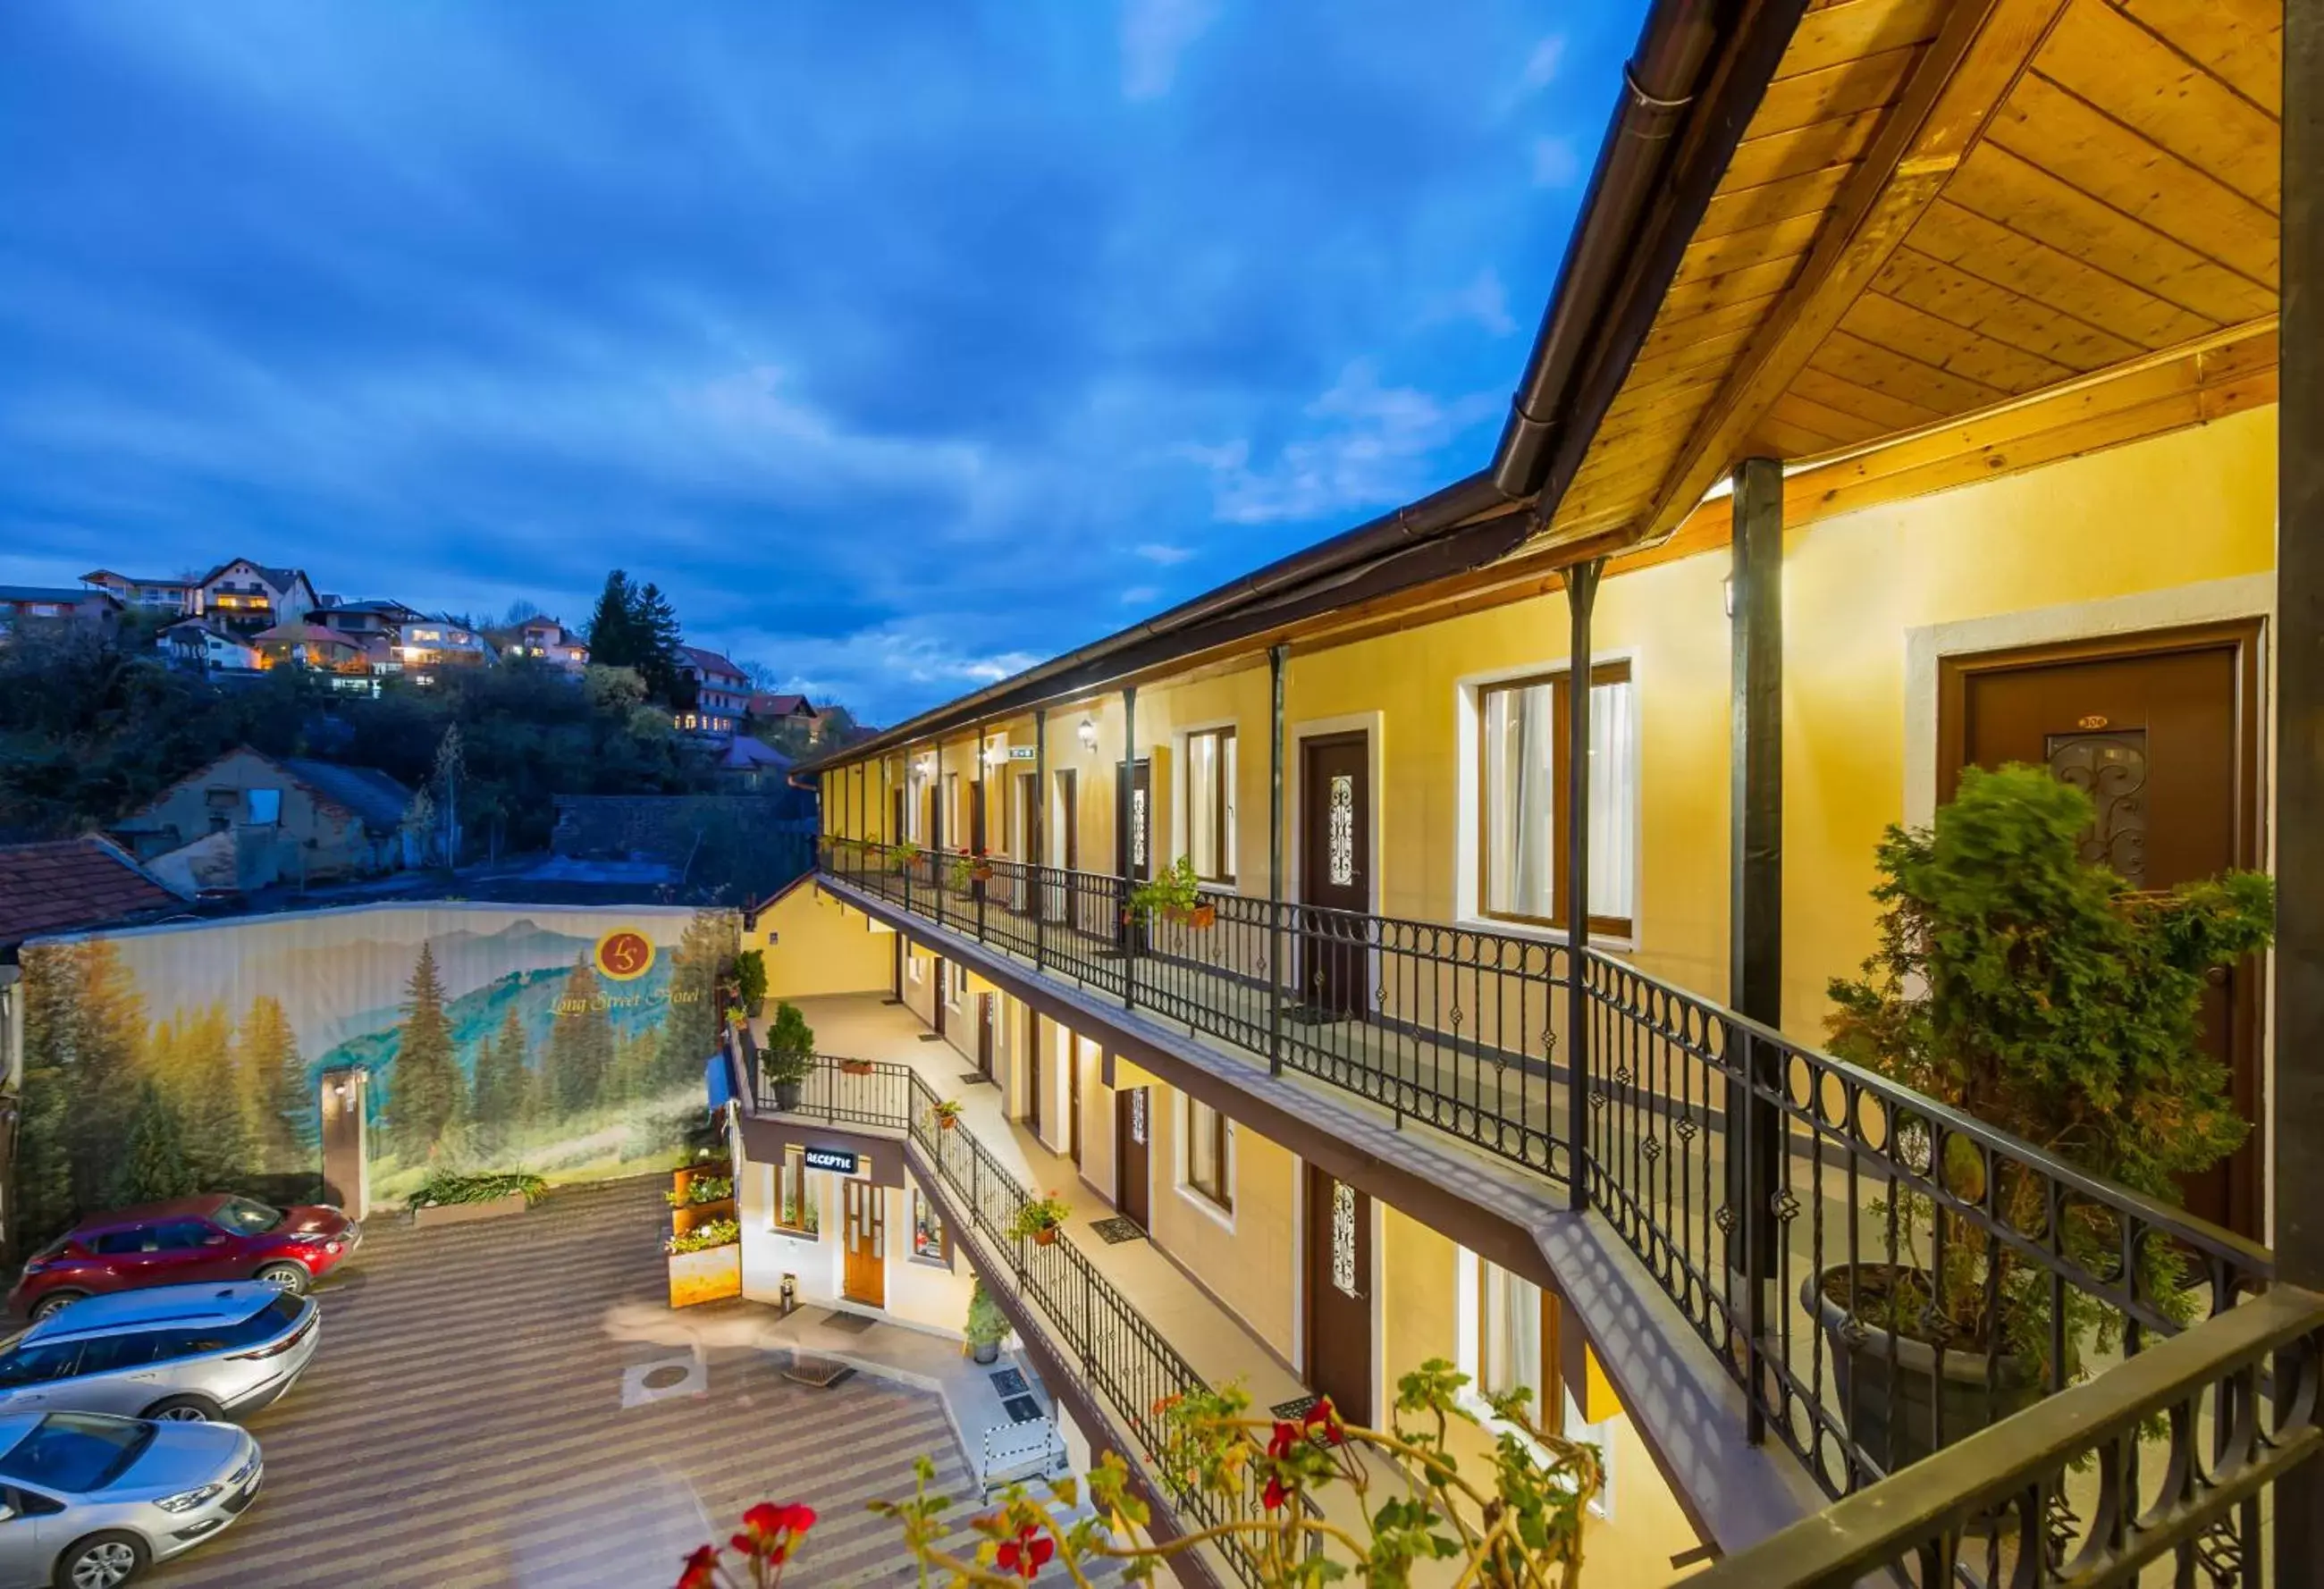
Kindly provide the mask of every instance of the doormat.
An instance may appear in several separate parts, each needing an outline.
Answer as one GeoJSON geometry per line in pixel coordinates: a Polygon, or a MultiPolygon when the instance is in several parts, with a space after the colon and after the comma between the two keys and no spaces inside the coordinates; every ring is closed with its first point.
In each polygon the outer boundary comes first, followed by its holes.
{"type": "Polygon", "coordinates": [[[940,1042],[945,1040],[942,1034],[929,1030],[919,1034],[919,1040],[925,1042],[940,1042]]]}
{"type": "Polygon", "coordinates": [[[1003,1399],[1029,1394],[1029,1385],[1022,1373],[1014,1367],[1000,1369],[989,1376],[998,1394],[1003,1399]]]}
{"type": "Polygon", "coordinates": [[[1144,1238],[1147,1233],[1133,1221],[1126,1217],[1116,1216],[1100,1219],[1093,1222],[1091,1229],[1108,1245],[1116,1245],[1144,1238]]]}
{"type": "Polygon", "coordinates": [[[859,1334],[868,1331],[878,1321],[867,1316],[839,1310],[833,1310],[826,1313],[819,1322],[828,1327],[849,1333],[859,1334]]]}
{"type": "Polygon", "coordinates": [[[854,1368],[833,1359],[802,1352],[793,1352],[791,1364],[782,1371],[786,1378],[797,1382],[826,1389],[841,1383],[854,1373],[854,1368]]]}
{"type": "Polygon", "coordinates": [[[961,1083],[968,1085],[989,1084],[997,1084],[992,1078],[987,1076],[981,1071],[961,1072],[957,1079],[961,1083]]]}
{"type": "Polygon", "coordinates": [[[1338,1024],[1353,1017],[1348,1013],[1308,1004],[1302,1004],[1286,1007],[1284,1013],[1284,1019],[1294,1025],[1314,1026],[1338,1024]]]}
{"type": "Polygon", "coordinates": [[[1319,1398],[1312,1394],[1274,1405],[1270,1410],[1276,1419],[1286,1421],[1296,1421],[1301,1419],[1316,1405],[1319,1398]]]}
{"type": "Polygon", "coordinates": [[[1003,1402],[1004,1408],[1014,1423],[1026,1423],[1038,1420],[1044,1416],[1038,1402],[1029,1395],[1007,1398],[1003,1402]]]}

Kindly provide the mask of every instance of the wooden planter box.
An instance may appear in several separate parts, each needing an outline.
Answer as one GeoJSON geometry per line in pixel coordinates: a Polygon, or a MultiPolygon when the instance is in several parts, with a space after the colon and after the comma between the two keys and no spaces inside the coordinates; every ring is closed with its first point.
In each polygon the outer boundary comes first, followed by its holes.
{"type": "Polygon", "coordinates": [[[412,1209],[412,1223],[420,1228],[465,1223],[524,1214],[529,1205],[521,1191],[512,1191],[494,1199],[482,1202],[422,1205],[412,1209]]]}
{"type": "Polygon", "coordinates": [[[672,1208],[673,1234],[684,1235],[715,1219],[735,1217],[736,1203],[734,1199],[728,1198],[698,1204],[679,1206],[672,1208]]]}
{"type": "Polygon", "coordinates": [[[669,1300],[673,1309],[742,1295],[741,1247],[739,1242],[702,1251],[668,1254],[669,1300]]]}

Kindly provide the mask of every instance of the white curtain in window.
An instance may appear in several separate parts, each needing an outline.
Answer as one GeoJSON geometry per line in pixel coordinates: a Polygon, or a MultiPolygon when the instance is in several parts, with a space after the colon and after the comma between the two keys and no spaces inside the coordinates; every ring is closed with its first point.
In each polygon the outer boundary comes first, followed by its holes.
{"type": "Polygon", "coordinates": [[[1592,916],[1633,920],[1636,886],[1633,874],[1636,818],[1635,774],[1637,760],[1635,693],[1628,680],[1594,685],[1591,692],[1590,844],[1590,909],[1592,916]]]}
{"type": "MultiPolygon", "coordinates": [[[[1538,1390],[1540,1375],[1540,1327],[1542,1309],[1539,1288],[1532,1282],[1490,1265],[1487,1269],[1484,1390],[1489,1394],[1501,1395],[1522,1386],[1538,1390]]],[[[1540,1411],[1537,1400],[1531,1411],[1537,1422],[1540,1411]]]]}
{"type": "Polygon", "coordinates": [[[1548,919],[1554,902],[1553,860],[1555,847],[1553,765],[1554,749],[1552,687],[1546,684],[1493,691],[1487,697],[1486,726],[1488,910],[1548,919]]]}
{"type": "Polygon", "coordinates": [[[1224,787],[1224,831],[1222,836],[1217,876],[1232,877],[1237,870],[1238,832],[1235,805],[1237,794],[1237,736],[1223,736],[1221,776],[1224,787]]]}
{"type": "Polygon", "coordinates": [[[1217,738],[1204,732],[1190,736],[1186,742],[1187,769],[1187,850],[1199,876],[1213,878],[1221,874],[1214,820],[1217,771],[1217,738]]]}

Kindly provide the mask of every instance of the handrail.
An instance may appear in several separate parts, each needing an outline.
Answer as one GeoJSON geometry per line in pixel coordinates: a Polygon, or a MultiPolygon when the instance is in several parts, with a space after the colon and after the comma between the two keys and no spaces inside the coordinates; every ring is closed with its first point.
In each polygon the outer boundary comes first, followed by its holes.
{"type": "Polygon", "coordinates": [[[1971,1116],[1813,1048],[1602,952],[1534,937],[1208,893],[1203,925],[1134,913],[1123,878],[944,850],[894,867],[891,846],[854,840],[822,851],[823,877],[1082,988],[1388,1108],[1559,1183],[1574,1179],[1743,1391],[1749,1440],[1777,1439],[1833,1497],[1856,1493],[2071,1383],[2094,1318],[2131,1359],[2181,1330],[2188,1309],[2221,1316],[2274,1275],[2267,1250],[2171,1206],[2097,1178],[1971,1116]],[[1976,1340],[1897,1335],[1877,1326],[1889,1288],[1966,1260],[1982,1288],[1985,1319],[2034,1309],[2039,1352],[2016,1330],[1997,1355],[1976,1340]],[[2173,1301],[2153,1292],[2154,1270],[2192,1261],[2191,1292],[2173,1301]],[[1574,977],[1585,997],[1568,1010],[1574,977]]]}
{"type": "Polygon", "coordinates": [[[2281,1286],[1937,1453],[1874,1488],[1846,1498],[1689,1579],[1690,1589],[1847,1589],[1877,1570],[1915,1568],[1920,1584],[1950,1583],[1982,1551],[1987,1558],[1981,1582],[2001,1583],[2005,1540],[2021,1586],[2133,1584],[2144,1566],[2172,1555],[2184,1582],[2192,1582],[2205,1535],[2324,1443],[2315,1415],[2319,1370],[2324,1370],[2324,1296],[2281,1286]],[[2099,1510],[2080,1550],[2068,1558],[2051,1541],[2049,1510],[2075,1465],[2096,1461],[2099,1510]],[[2165,1420],[2171,1450],[2158,1488],[2129,1461],[2144,1428],[2165,1420]],[[2275,1420],[2260,1416],[2259,1377],[2273,1364],[2275,1420]]]}
{"type": "MultiPolygon", "coordinates": [[[[956,1197],[977,1233],[1009,1260],[984,1279],[1027,1295],[1049,1324],[1063,1361],[1077,1369],[1086,1386],[1111,1405],[1141,1446],[1137,1454],[1155,1485],[1205,1528],[1231,1520],[1217,1495],[1177,1482],[1154,1460],[1168,1436],[1163,1409],[1170,1401],[1206,1392],[1204,1378],[1062,1231],[1046,1246],[1010,1234],[1009,1223],[1032,1196],[973,1131],[936,1124],[937,1093],[909,1065],[815,1055],[795,1113],[899,1133],[956,1197]],[[826,1109],[808,1106],[810,1093],[834,1100],[826,1109]],[[847,1075],[843,1066],[867,1066],[869,1075],[847,1075]]],[[[1255,1555],[1231,1535],[1219,1540],[1220,1549],[1247,1584],[1260,1584],[1255,1555]]],[[[1254,1479],[1234,1516],[1264,1515],[1254,1479]]],[[[776,1107],[770,1093],[758,1100],[762,1110],[776,1107]]]]}

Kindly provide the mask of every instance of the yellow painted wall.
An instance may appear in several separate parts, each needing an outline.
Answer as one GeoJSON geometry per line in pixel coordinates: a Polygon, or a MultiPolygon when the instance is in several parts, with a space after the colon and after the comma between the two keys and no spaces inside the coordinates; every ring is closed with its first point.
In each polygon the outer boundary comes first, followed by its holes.
{"type": "MultiPolygon", "coordinates": [[[[2099,600],[2268,571],[2273,565],[2275,409],[2270,408],[2059,465],[1814,523],[1786,537],[1784,1026],[1802,1038],[1820,1038],[1827,979],[1853,970],[1871,941],[1871,858],[1882,827],[1904,816],[1906,632],[1914,628],[2099,600]]],[[[1721,589],[1729,561],[1723,551],[1618,574],[1600,588],[1593,635],[1600,657],[1628,657],[1637,691],[1641,804],[1637,960],[1644,968],[1714,997],[1726,988],[1729,636],[1721,589]]],[[[1463,677],[1562,664],[1570,633],[1563,595],[1554,594],[1290,659],[1286,693],[1288,725],[1379,713],[1379,903],[1384,914],[1448,922],[1456,915],[1456,838],[1465,803],[1457,750],[1463,677]]],[[[1240,723],[1239,813],[1241,892],[1266,893],[1268,674],[1263,657],[1231,675],[1139,691],[1139,740],[1172,744],[1184,725],[1232,717],[1240,723]]],[[[1298,809],[1296,744],[1286,757],[1286,810],[1298,809]]],[[[1118,734],[1118,709],[1100,723],[1118,734]]]]}
{"type": "Polygon", "coordinates": [[[1219,1217],[1198,1194],[1182,1186],[1181,1097],[1174,1088],[1157,1085],[1151,1099],[1154,1136],[1151,1151],[1150,1217],[1155,1242],[1194,1274],[1282,1359],[1297,1361],[1295,1303],[1298,1266],[1294,1213],[1300,1162],[1290,1152],[1247,1127],[1233,1126],[1233,1208],[1231,1216],[1219,1217]]]}
{"type": "Polygon", "coordinates": [[[758,943],[762,944],[770,998],[788,998],[856,992],[884,992],[890,984],[894,936],[875,927],[862,913],[844,907],[808,882],[795,886],[757,917],[758,943]]]}

